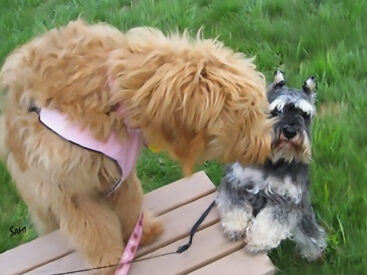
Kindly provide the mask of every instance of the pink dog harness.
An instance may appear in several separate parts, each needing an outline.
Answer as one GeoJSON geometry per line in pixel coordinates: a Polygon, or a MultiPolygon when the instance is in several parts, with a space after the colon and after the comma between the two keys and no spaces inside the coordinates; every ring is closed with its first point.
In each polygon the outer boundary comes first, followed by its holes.
{"type": "MultiPolygon", "coordinates": [[[[57,134],[68,141],[87,149],[99,152],[109,157],[117,162],[121,170],[122,174],[120,180],[118,180],[110,191],[105,195],[108,196],[114,192],[133,170],[139,150],[143,142],[143,138],[140,130],[136,129],[128,129],[128,138],[122,142],[118,140],[115,132],[112,133],[106,142],[101,142],[95,139],[86,129],[82,130],[79,125],[72,123],[68,120],[67,115],[61,113],[55,110],[45,109],[40,109],[38,113],[40,122],[57,134]]],[[[143,214],[141,214],[137,222],[134,230],[126,246],[119,265],[115,272],[115,275],[126,275],[128,272],[141,238],[142,230],[143,214]]]]}
{"type": "Polygon", "coordinates": [[[128,139],[121,142],[117,139],[115,131],[113,132],[105,143],[98,141],[91,135],[87,129],[82,130],[79,125],[72,123],[68,120],[67,115],[61,113],[55,110],[45,109],[41,109],[39,112],[40,121],[51,130],[68,141],[87,149],[102,153],[117,162],[121,170],[122,175],[121,178],[107,194],[107,196],[114,192],[127,177],[134,168],[138,153],[143,141],[141,131],[137,129],[128,129],[129,134],[128,139]]]}

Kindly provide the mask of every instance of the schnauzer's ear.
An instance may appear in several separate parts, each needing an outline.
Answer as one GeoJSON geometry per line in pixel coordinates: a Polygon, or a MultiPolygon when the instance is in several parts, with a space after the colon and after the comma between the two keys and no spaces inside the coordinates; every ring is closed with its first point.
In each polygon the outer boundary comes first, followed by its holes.
{"type": "Polygon", "coordinates": [[[273,86],[274,88],[278,88],[284,86],[286,83],[284,75],[282,71],[278,70],[274,73],[273,86]]]}
{"type": "Polygon", "coordinates": [[[310,76],[310,77],[306,79],[303,85],[303,91],[308,94],[315,93],[317,89],[317,82],[315,77],[314,76],[310,76]]]}
{"type": "Polygon", "coordinates": [[[310,76],[310,77],[306,79],[304,83],[302,89],[303,87],[303,92],[304,92],[311,97],[312,102],[314,103],[316,99],[317,83],[316,79],[314,76],[310,76]]]}

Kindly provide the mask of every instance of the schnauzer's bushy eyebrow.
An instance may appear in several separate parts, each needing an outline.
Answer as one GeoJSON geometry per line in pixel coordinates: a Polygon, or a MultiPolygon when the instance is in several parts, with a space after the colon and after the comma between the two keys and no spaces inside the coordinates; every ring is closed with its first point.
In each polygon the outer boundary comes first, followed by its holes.
{"type": "Polygon", "coordinates": [[[301,97],[296,97],[289,95],[281,95],[273,100],[270,104],[270,111],[272,111],[276,109],[280,111],[282,111],[286,105],[292,105],[296,108],[297,108],[310,115],[314,115],[315,109],[313,105],[305,99],[301,97]]]}
{"type": "Polygon", "coordinates": [[[277,97],[270,103],[270,109],[271,111],[275,109],[282,110],[286,104],[290,102],[291,98],[291,97],[286,95],[282,95],[277,97]]]}
{"type": "Polygon", "coordinates": [[[309,103],[309,102],[304,99],[300,99],[295,102],[294,101],[294,106],[297,108],[301,109],[304,112],[310,115],[313,115],[315,111],[315,110],[314,106],[309,103]]]}

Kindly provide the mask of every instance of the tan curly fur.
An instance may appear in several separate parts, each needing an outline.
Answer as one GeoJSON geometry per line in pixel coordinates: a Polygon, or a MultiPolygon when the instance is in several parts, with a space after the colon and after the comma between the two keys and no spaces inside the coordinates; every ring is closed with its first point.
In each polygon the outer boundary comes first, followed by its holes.
{"type": "MultiPolygon", "coordinates": [[[[266,117],[268,105],[265,93],[265,81],[250,59],[225,47],[220,41],[190,38],[188,34],[164,36],[159,30],[148,28],[136,28],[124,33],[106,24],[88,25],[79,20],[57,29],[53,29],[15,50],[6,60],[1,71],[2,101],[6,103],[0,116],[0,137],[1,153],[24,201],[28,204],[32,219],[41,235],[59,227],[67,234],[93,266],[115,264],[123,252],[124,245],[142,208],[142,189],[134,171],[110,199],[101,198],[100,194],[108,190],[120,175],[115,163],[107,158],[66,142],[40,124],[36,114],[27,111],[32,101],[37,107],[57,108],[83,127],[88,128],[98,140],[106,140],[112,131],[117,131],[120,139],[125,139],[126,127],[140,128],[148,144],[153,144],[165,150],[182,164],[185,175],[189,175],[196,163],[215,159],[223,162],[260,163],[269,155],[272,123],[266,117]],[[122,106],[123,112],[117,112],[117,106],[122,106]]],[[[162,230],[160,223],[152,215],[145,218],[143,239],[144,243],[151,242],[162,230]]]]}

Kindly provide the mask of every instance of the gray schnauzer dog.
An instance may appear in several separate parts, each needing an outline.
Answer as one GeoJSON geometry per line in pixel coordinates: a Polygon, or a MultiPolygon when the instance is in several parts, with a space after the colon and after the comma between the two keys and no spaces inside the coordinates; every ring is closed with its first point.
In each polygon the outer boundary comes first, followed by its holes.
{"type": "Polygon", "coordinates": [[[314,77],[309,77],[304,83],[301,91],[287,87],[283,73],[278,71],[274,74],[274,79],[268,90],[268,96],[271,114],[277,121],[273,130],[273,156],[263,166],[241,166],[238,162],[228,166],[218,190],[216,200],[225,234],[232,240],[245,239],[246,245],[245,249],[252,253],[267,251],[278,246],[283,239],[292,238],[296,243],[302,256],[310,260],[318,258],[326,247],[325,232],[317,223],[310,200],[309,191],[309,162],[311,158],[311,124],[315,111],[315,104],[317,84],[314,77]]]}

